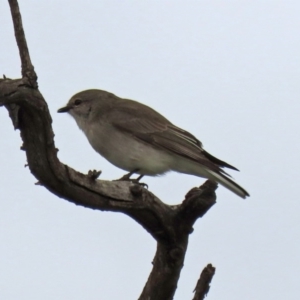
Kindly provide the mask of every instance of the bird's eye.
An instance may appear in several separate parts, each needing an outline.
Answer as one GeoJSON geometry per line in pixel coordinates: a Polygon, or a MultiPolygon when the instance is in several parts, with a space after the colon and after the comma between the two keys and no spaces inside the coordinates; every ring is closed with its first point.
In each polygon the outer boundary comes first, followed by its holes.
{"type": "Polygon", "coordinates": [[[74,105],[77,106],[81,104],[82,102],[82,100],[78,99],[77,98],[74,102],[74,105]]]}

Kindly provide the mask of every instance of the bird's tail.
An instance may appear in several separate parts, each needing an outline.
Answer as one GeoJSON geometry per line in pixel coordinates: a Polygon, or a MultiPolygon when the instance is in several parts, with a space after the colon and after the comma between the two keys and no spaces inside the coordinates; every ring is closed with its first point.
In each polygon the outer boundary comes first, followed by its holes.
{"type": "Polygon", "coordinates": [[[248,196],[250,196],[248,192],[232,180],[225,175],[221,173],[217,173],[211,170],[207,170],[207,171],[209,174],[210,175],[209,178],[210,179],[217,182],[225,187],[237,195],[244,199],[248,196]]]}

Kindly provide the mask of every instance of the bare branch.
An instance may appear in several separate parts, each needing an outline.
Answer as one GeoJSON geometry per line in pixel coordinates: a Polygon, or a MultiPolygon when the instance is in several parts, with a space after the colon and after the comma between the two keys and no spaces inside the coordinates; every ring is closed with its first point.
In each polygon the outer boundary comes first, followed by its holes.
{"type": "Polygon", "coordinates": [[[185,220],[186,224],[192,226],[197,219],[205,214],[216,202],[216,198],[215,191],[218,187],[217,183],[213,182],[214,181],[207,180],[202,186],[198,188],[194,188],[186,194],[185,199],[180,207],[178,208],[179,210],[178,214],[179,214],[181,218],[185,220]]]}
{"type": "Polygon", "coordinates": [[[10,112],[11,106],[17,104],[19,108],[18,117],[18,122],[23,142],[22,149],[26,151],[29,168],[40,184],[56,195],[65,199],[77,205],[99,210],[121,212],[131,217],[144,227],[158,242],[156,254],[153,265],[153,269],[139,299],[152,299],[159,300],[172,299],[175,292],[182,267],[188,243],[188,236],[192,231],[192,226],[198,217],[202,217],[215,202],[215,193],[216,185],[208,181],[199,188],[194,189],[186,195],[185,199],[181,205],[170,206],[165,204],[149,191],[140,186],[128,182],[116,181],[111,182],[93,179],[89,176],[84,175],[61,163],[58,159],[53,137],[54,137],[51,125],[52,120],[46,103],[38,90],[24,86],[22,80],[0,80],[0,103],[5,104],[10,112]]]}
{"type": "Polygon", "coordinates": [[[9,112],[15,128],[20,130],[23,143],[21,149],[25,151],[30,171],[38,179],[38,185],[42,185],[54,194],[75,204],[94,209],[105,211],[122,212],[135,220],[147,230],[157,241],[157,251],[153,263],[153,269],[139,299],[144,300],[165,300],[172,299],[176,290],[178,280],[183,264],[188,242],[188,236],[193,230],[192,226],[196,220],[204,215],[215,202],[216,198],[215,191],[217,187],[215,183],[208,181],[200,187],[192,189],[186,196],[182,204],[173,206],[165,204],[149,191],[141,186],[128,182],[116,181],[110,182],[96,179],[101,173],[92,170],[88,175],[84,175],[61,163],[58,159],[54,141],[54,134],[51,125],[52,121],[47,104],[42,95],[37,88],[36,75],[32,66],[22,25],[18,4],[16,0],[9,0],[14,24],[15,34],[22,62],[22,79],[12,80],[5,78],[0,80],[0,106],[5,106],[9,112]]]}
{"type": "Polygon", "coordinates": [[[37,88],[37,76],[32,65],[26,40],[25,35],[23,28],[21,15],[19,10],[19,6],[17,0],[8,0],[10,6],[14,27],[15,35],[18,47],[21,60],[22,70],[22,75],[23,77],[27,77],[30,83],[30,84],[33,88],[37,88]]]}
{"type": "Polygon", "coordinates": [[[211,281],[215,273],[215,267],[214,267],[210,264],[208,264],[203,270],[198,281],[194,291],[195,293],[193,300],[203,300],[209,291],[211,281]]]}
{"type": "Polygon", "coordinates": [[[187,247],[189,234],[193,231],[192,226],[197,219],[192,210],[193,206],[197,208],[197,216],[199,217],[204,215],[215,202],[215,191],[216,185],[213,185],[211,182],[207,181],[199,188],[195,189],[203,192],[194,194],[195,188],[188,193],[184,202],[180,205],[174,207],[174,214],[171,225],[172,231],[169,230],[169,241],[159,240],[157,247],[157,251],[153,263],[153,268],[151,273],[140,297],[139,300],[146,300],[150,299],[157,300],[161,299],[166,300],[173,299],[177,286],[177,282],[182,268],[187,247]],[[181,209],[183,205],[185,209],[181,209]],[[189,203],[192,206],[189,208],[189,203]]]}

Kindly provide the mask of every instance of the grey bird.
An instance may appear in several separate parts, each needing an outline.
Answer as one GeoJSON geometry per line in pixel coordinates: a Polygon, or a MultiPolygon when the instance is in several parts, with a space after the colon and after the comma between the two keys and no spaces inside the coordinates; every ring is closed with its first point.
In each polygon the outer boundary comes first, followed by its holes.
{"type": "Polygon", "coordinates": [[[120,98],[113,94],[102,90],[92,89],[79,92],[73,96],[65,107],[59,109],[58,113],[68,112],[75,120],[79,128],[83,131],[94,150],[114,165],[131,173],[123,178],[128,178],[134,173],[140,174],[139,179],[145,175],[153,176],[160,175],[172,170],[181,173],[189,174],[209,179],[222,185],[242,198],[249,196],[248,192],[232,180],[222,168],[226,167],[234,170],[238,170],[229,164],[213,156],[204,150],[201,142],[188,132],[174,125],[163,116],[148,106],[132,100],[120,98]]]}

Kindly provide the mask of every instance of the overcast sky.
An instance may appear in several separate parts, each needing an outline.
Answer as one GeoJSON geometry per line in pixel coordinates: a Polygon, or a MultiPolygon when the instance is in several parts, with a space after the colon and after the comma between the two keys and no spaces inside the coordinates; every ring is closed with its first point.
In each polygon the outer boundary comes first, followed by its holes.
{"type": "MultiPolygon", "coordinates": [[[[19,1],[23,22],[32,60],[39,78],[39,88],[49,105],[60,161],[86,174],[90,168],[102,170],[102,179],[117,179],[125,173],[105,161],[91,147],[70,116],[55,113],[73,94],[88,88],[104,89],[119,96],[137,100],[150,106],[164,115],[172,122],[190,132],[200,139],[208,152],[237,167],[241,172],[230,172],[239,184],[248,190],[252,196],[245,201],[221,187],[217,190],[217,203],[194,227],[175,299],[179,300],[192,299],[192,292],[202,269],[209,262],[217,268],[207,300],[228,299],[232,300],[299,299],[300,247],[299,155],[300,77],[300,1],[126,1],[53,0],[49,1],[19,1]]],[[[49,193],[45,188],[34,185],[36,181],[27,167],[25,153],[20,151],[21,141],[18,131],[14,131],[6,110],[2,108],[0,112],[1,123],[0,130],[1,141],[0,172],[1,198],[0,221],[0,298],[7,300],[23,299],[38,300],[78,300],[137,299],[151,270],[156,244],[152,237],[139,225],[123,214],[106,213],[76,206],[49,193]]],[[[0,73],[12,78],[20,78],[20,62],[7,1],[0,1],[0,8],[0,73]]],[[[145,177],[151,191],[167,204],[179,204],[189,189],[203,183],[203,179],[186,175],[170,173],[162,177],[153,178],[145,177]]]]}

